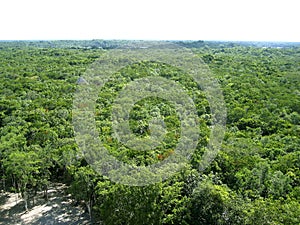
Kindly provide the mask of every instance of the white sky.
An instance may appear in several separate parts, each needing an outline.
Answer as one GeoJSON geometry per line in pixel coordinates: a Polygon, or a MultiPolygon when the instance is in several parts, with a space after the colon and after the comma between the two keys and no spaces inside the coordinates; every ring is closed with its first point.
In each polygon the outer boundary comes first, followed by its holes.
{"type": "Polygon", "coordinates": [[[113,39],[192,40],[238,40],[261,41],[295,41],[300,42],[300,0],[273,1],[269,0],[153,0],[25,0],[1,0],[0,5],[0,40],[18,40],[67,39],[113,39]]]}

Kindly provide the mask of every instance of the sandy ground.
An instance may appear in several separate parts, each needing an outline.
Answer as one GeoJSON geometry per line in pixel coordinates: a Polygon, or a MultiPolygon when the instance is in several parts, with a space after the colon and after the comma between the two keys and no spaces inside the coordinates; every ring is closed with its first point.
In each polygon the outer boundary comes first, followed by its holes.
{"type": "Polygon", "coordinates": [[[24,203],[18,195],[14,193],[0,193],[0,224],[7,225],[57,225],[55,224],[64,225],[89,225],[89,216],[84,211],[81,207],[75,207],[72,203],[71,196],[66,196],[65,191],[66,187],[62,184],[53,184],[49,191],[49,197],[48,201],[42,198],[42,193],[39,193],[36,198],[36,202],[34,206],[30,207],[28,211],[24,213],[24,203]]]}

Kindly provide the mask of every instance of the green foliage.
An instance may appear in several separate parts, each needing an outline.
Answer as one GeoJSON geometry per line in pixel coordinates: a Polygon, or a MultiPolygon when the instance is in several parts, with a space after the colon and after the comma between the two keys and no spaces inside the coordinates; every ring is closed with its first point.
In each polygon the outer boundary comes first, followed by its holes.
{"type": "Polygon", "coordinates": [[[161,190],[161,185],[156,185],[144,187],[134,187],[119,185],[115,185],[108,182],[99,182],[97,186],[97,193],[99,197],[98,204],[96,208],[103,223],[108,225],[131,224],[161,224],[161,220],[162,212],[160,211],[159,198],[161,190]]]}
{"type": "Polygon", "coordinates": [[[220,185],[216,185],[208,181],[204,180],[195,188],[192,196],[191,205],[192,203],[191,210],[191,224],[199,225],[200,224],[224,224],[224,221],[226,221],[226,212],[225,214],[226,205],[229,200],[230,192],[229,194],[228,189],[224,186],[220,185]]]}
{"type": "Polygon", "coordinates": [[[135,151],[119,143],[112,133],[111,111],[113,102],[119,91],[130,81],[147,76],[161,76],[179,83],[194,101],[199,118],[200,139],[196,150],[191,159],[191,164],[163,182],[144,187],[132,187],[115,184],[96,172],[88,165],[74,140],[71,111],[76,82],[90,64],[99,58],[109,49],[124,45],[131,46],[138,42],[94,40],[90,41],[0,42],[0,163],[1,189],[20,192],[25,201],[25,208],[31,207],[29,201],[40,190],[46,192],[50,181],[65,182],[70,185],[69,191],[77,202],[85,206],[95,224],[286,224],[299,224],[300,202],[300,79],[300,46],[274,43],[264,44],[268,48],[262,48],[260,43],[224,43],[197,41],[193,42],[175,42],[180,45],[189,48],[208,65],[220,84],[224,95],[227,109],[227,129],[221,150],[215,159],[205,171],[197,171],[209,139],[211,120],[209,104],[204,93],[188,75],[170,65],[154,62],[142,62],[131,65],[115,73],[102,89],[98,97],[94,114],[97,128],[101,134],[99,138],[104,142],[110,153],[123,162],[135,165],[152,165],[172,155],[180,137],[180,120],[173,105],[167,101],[157,98],[147,98],[136,103],[130,114],[130,128],[136,136],[145,137],[150,136],[149,123],[154,116],[164,119],[167,132],[162,144],[150,151],[135,151]]]}

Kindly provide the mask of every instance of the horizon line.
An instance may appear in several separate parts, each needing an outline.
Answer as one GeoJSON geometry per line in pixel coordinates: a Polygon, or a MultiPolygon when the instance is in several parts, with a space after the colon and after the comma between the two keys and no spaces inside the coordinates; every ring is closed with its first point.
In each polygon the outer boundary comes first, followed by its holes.
{"type": "Polygon", "coordinates": [[[98,40],[105,41],[146,41],[144,42],[151,41],[175,41],[192,42],[196,42],[200,41],[207,42],[247,42],[266,43],[300,43],[300,41],[296,41],[270,40],[232,40],[212,39],[119,39],[117,38],[109,39],[93,38],[91,39],[0,39],[0,42],[28,42],[47,41],[100,41],[98,40]]]}

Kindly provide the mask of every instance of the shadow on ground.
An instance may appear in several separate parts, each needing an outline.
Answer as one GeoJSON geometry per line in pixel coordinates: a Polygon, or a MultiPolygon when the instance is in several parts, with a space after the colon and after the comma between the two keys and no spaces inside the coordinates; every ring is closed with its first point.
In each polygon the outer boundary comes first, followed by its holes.
{"type": "Polygon", "coordinates": [[[28,211],[24,213],[24,203],[18,195],[14,193],[0,193],[0,224],[7,225],[66,225],[85,225],[89,224],[89,217],[87,213],[81,207],[77,207],[72,204],[72,200],[70,195],[66,195],[66,187],[62,184],[54,184],[49,191],[49,197],[48,201],[42,198],[42,193],[39,193],[35,201],[35,205],[30,207],[28,211]]]}

